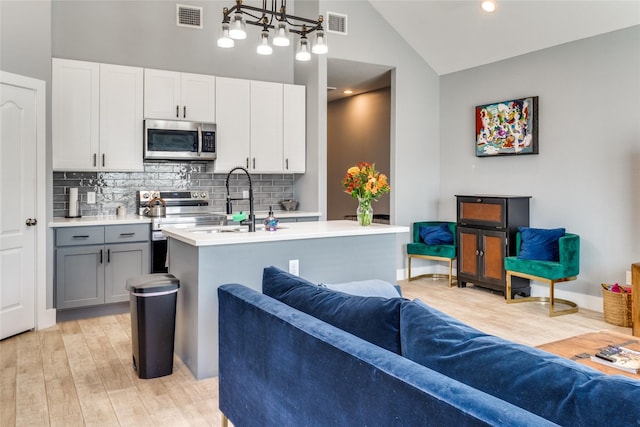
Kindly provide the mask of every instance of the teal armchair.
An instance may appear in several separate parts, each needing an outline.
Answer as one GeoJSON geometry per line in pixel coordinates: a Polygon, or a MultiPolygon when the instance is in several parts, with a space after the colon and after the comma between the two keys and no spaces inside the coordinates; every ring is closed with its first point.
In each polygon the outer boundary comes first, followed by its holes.
{"type": "MultiPolygon", "coordinates": [[[[559,250],[559,258],[558,262],[522,259],[515,256],[504,258],[504,267],[506,271],[506,295],[507,303],[514,303],[534,301],[549,303],[549,317],[578,312],[578,305],[571,301],[554,297],[554,287],[555,283],[575,280],[579,272],[580,248],[580,237],[576,234],[567,233],[558,240],[559,250]],[[511,279],[512,275],[519,277],[549,284],[549,297],[541,297],[511,298],[511,279]],[[556,310],[554,306],[559,303],[569,306],[569,308],[556,310]]],[[[521,254],[521,235],[519,231],[516,235],[516,253],[521,254]]]]}
{"type": "Polygon", "coordinates": [[[433,221],[413,222],[412,229],[412,242],[407,244],[408,268],[408,280],[410,281],[422,277],[430,277],[435,278],[444,277],[448,277],[450,288],[453,283],[452,268],[452,264],[456,257],[457,238],[456,231],[456,222],[433,221]],[[422,239],[420,235],[420,226],[436,226],[442,224],[446,224],[453,235],[453,244],[427,245],[422,239]],[[412,258],[418,258],[444,262],[448,263],[449,274],[445,275],[436,273],[430,274],[425,274],[413,277],[411,275],[411,266],[412,258]]]}

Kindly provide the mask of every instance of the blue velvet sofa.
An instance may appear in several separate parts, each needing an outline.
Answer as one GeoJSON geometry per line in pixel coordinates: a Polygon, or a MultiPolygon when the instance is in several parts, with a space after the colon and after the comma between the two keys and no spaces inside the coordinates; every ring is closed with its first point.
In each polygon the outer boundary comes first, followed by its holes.
{"type": "Polygon", "coordinates": [[[219,405],[224,417],[236,426],[401,426],[486,425],[519,426],[569,425],[640,425],[640,382],[621,376],[608,376],[564,358],[485,334],[416,300],[347,294],[314,284],[270,266],[263,272],[263,294],[239,284],[229,284],[219,287],[219,405]]]}

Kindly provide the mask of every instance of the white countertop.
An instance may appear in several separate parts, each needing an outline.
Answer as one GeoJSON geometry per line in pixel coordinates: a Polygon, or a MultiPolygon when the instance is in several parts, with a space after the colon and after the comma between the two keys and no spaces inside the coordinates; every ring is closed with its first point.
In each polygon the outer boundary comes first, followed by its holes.
{"type": "MultiPolygon", "coordinates": [[[[93,216],[88,216],[77,218],[55,217],[49,223],[49,227],[56,228],[61,227],[84,226],[116,225],[123,224],[151,223],[151,218],[134,214],[130,214],[124,217],[119,217],[115,215],[93,216]]],[[[295,211],[274,211],[274,216],[279,219],[296,218],[309,218],[320,217],[321,212],[295,211]]],[[[268,211],[257,211],[255,213],[257,220],[264,220],[268,215],[268,211]]],[[[228,215],[228,220],[232,221],[232,215],[228,215]]],[[[222,215],[227,215],[221,212],[215,212],[222,215]]]]}
{"type": "MultiPolygon", "coordinates": [[[[267,231],[259,229],[251,234],[247,231],[225,232],[215,232],[222,227],[203,226],[186,229],[182,228],[163,228],[164,234],[193,246],[205,246],[239,244],[322,238],[365,235],[406,233],[410,231],[409,227],[374,223],[369,226],[359,226],[356,221],[321,221],[286,223],[281,224],[277,231],[267,231]]],[[[257,222],[257,228],[263,225],[257,222]]],[[[227,230],[235,226],[226,226],[227,230]]]]}
{"type": "Polygon", "coordinates": [[[142,224],[151,222],[151,218],[138,215],[128,215],[124,217],[119,217],[115,215],[107,215],[105,216],[89,216],[77,218],[55,217],[49,223],[49,227],[57,228],[60,227],[87,226],[96,226],[130,224],[142,224]]]}

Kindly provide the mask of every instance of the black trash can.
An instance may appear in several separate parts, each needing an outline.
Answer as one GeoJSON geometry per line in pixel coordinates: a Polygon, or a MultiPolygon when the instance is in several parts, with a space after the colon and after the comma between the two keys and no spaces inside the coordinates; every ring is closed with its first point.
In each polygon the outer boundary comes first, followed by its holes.
{"type": "Polygon", "coordinates": [[[130,302],[132,337],[132,346],[133,368],[137,371],[139,378],[147,379],[170,375],[173,367],[176,303],[179,280],[172,274],[162,273],[158,274],[149,274],[128,279],[125,286],[130,293],[130,302]]]}

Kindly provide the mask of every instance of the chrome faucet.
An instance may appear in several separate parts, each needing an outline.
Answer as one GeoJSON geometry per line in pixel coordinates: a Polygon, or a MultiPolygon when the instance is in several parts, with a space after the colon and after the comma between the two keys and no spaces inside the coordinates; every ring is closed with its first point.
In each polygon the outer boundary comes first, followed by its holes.
{"type": "Polygon", "coordinates": [[[231,198],[229,188],[229,179],[231,175],[234,171],[239,170],[243,171],[247,175],[249,182],[249,203],[250,211],[248,219],[240,222],[240,224],[249,226],[249,232],[256,232],[254,206],[254,201],[251,177],[247,169],[241,166],[237,166],[230,170],[226,178],[226,190],[227,194],[226,203],[226,214],[232,214],[232,201],[245,200],[244,198],[231,198]]]}

